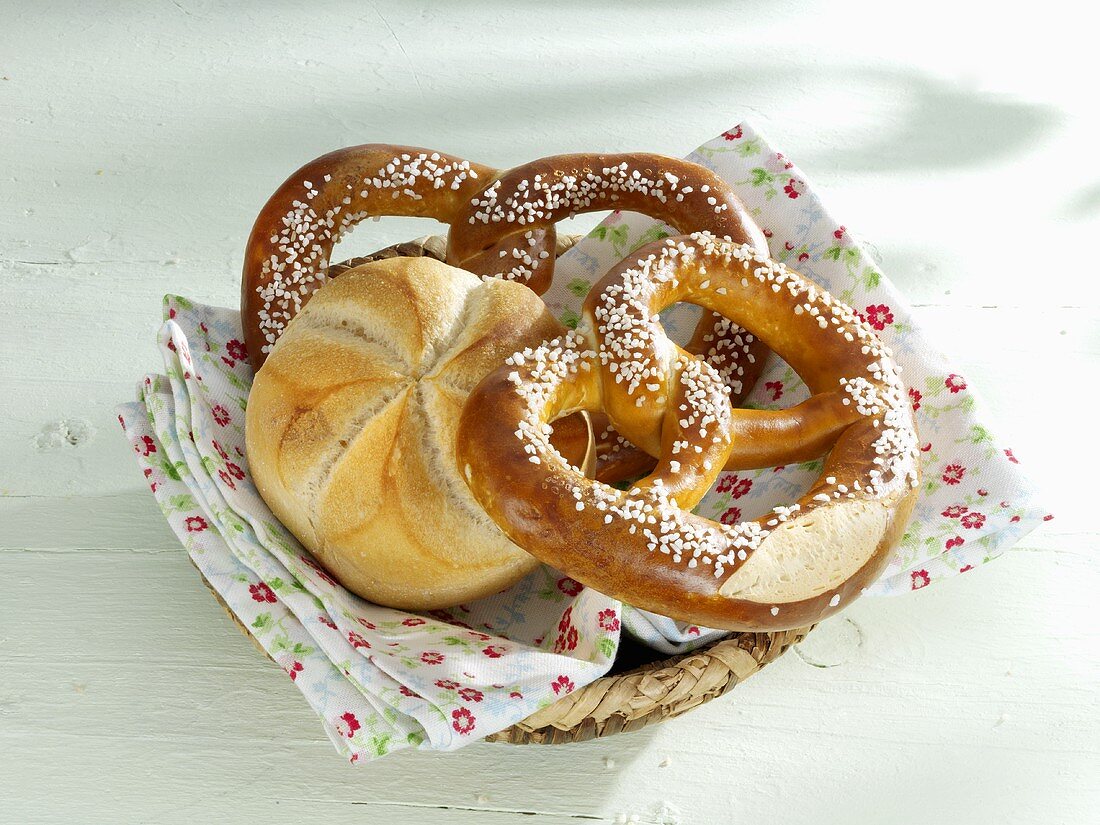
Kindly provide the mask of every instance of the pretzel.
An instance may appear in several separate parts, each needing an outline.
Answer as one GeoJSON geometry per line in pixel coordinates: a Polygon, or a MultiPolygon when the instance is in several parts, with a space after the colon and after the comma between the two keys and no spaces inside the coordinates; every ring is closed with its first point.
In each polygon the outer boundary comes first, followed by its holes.
{"type": "Polygon", "coordinates": [[[474,272],[523,282],[542,295],[553,279],[554,257],[540,253],[526,254],[526,248],[559,221],[583,213],[612,209],[639,212],[669,224],[681,232],[704,230],[727,236],[766,249],[765,238],[729,186],[713,172],[697,164],[650,153],[621,154],[567,154],[542,158],[506,171],[486,185],[455,220],[448,241],[448,263],[474,272]]]}
{"type": "MultiPolygon", "coordinates": [[[[251,365],[258,371],[277,338],[313,293],[326,281],[332,249],[346,231],[367,217],[380,215],[430,217],[449,224],[464,211],[472,198],[498,174],[495,169],[432,150],[403,146],[368,144],[335,151],[311,161],[289,177],[269,199],[256,220],[247,245],[242,280],[242,322],[251,365]]],[[[554,238],[551,233],[548,247],[553,250],[554,238]]]]}
{"type": "Polygon", "coordinates": [[[467,401],[459,427],[456,450],[459,467],[477,499],[513,542],[579,581],[640,608],[707,626],[735,630],[779,630],[813,623],[845,606],[879,575],[911,512],[918,482],[918,443],[905,389],[891,355],[866,322],[815,284],[747,246],[703,232],[647,246],[612,270],[591,290],[577,331],[517,354],[479,384],[467,401]],[[681,299],[700,304],[755,332],[799,373],[815,395],[792,409],[771,411],[730,409],[718,372],[667,340],[656,316],[661,309],[681,299]],[[553,420],[578,410],[605,410],[616,428],[635,443],[661,456],[654,472],[624,492],[577,474],[553,449],[548,436],[553,420]],[[749,469],[817,457],[829,450],[821,476],[801,498],[760,518],[726,526],[690,513],[725,466],[749,469]]]}
{"type": "MultiPolygon", "coordinates": [[[[328,279],[332,250],[342,235],[366,217],[388,215],[431,217],[450,225],[447,262],[478,274],[524,281],[541,295],[552,281],[557,220],[570,214],[608,207],[635,208],[682,228],[709,229],[759,244],[764,239],[730,189],[711,172],[694,164],[654,155],[569,155],[547,158],[504,172],[443,153],[416,147],[370,144],[339,150],[313,160],[290,176],[269,199],[255,222],[246,250],[242,282],[242,318],[247,348],[254,368],[259,369],[278,336],[318,287],[328,279]]],[[[709,347],[715,358],[721,358],[724,338],[703,341],[715,331],[704,319],[697,330],[699,352],[709,347]]]]}
{"type": "MultiPolygon", "coordinates": [[[[610,208],[639,212],[667,223],[681,232],[697,230],[709,231],[766,250],[765,237],[727,183],[706,168],[690,162],[647,153],[624,154],[574,154],[547,157],[509,170],[491,183],[471,203],[464,217],[454,223],[448,242],[448,262],[471,271],[523,282],[542,295],[553,279],[555,257],[526,251],[542,242],[543,234],[564,218],[610,208]]],[[[766,349],[749,333],[716,314],[704,313],[686,350],[703,356],[718,369],[731,392],[730,402],[737,405],[754,385],[764,365],[766,349]]],[[[597,479],[610,480],[629,478],[651,470],[655,462],[650,455],[625,440],[605,418],[596,417],[597,479]]]]}

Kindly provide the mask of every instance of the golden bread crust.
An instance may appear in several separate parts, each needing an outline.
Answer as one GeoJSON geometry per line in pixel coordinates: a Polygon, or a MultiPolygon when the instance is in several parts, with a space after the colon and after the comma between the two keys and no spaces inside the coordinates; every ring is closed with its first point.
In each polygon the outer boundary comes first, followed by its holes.
{"type": "Polygon", "coordinates": [[[396,258],[362,265],[319,289],[279,339],[252,386],[246,420],[246,440],[252,476],[273,512],[349,589],[377,603],[408,609],[431,609],[475,599],[504,589],[539,563],[508,540],[484,512],[456,471],[455,430],[469,390],[513,352],[562,332],[540,299],[522,284],[479,278],[429,258],[396,258]]]}

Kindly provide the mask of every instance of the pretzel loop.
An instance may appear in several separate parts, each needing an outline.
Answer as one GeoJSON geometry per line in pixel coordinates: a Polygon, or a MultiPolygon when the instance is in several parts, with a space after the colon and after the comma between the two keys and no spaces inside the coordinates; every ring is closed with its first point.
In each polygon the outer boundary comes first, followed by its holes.
{"type": "Polygon", "coordinates": [[[449,235],[448,261],[471,271],[525,282],[541,295],[553,278],[554,257],[514,253],[557,222],[584,213],[610,209],[636,211],[665,222],[681,232],[710,231],[759,248],[766,248],[766,239],[728,185],[713,172],[697,164],[648,153],[623,154],[578,154],[551,156],[518,166],[498,176],[468,204],[449,235]]]}
{"type": "MultiPolygon", "coordinates": [[[[542,295],[553,280],[554,257],[536,250],[542,235],[558,221],[584,213],[609,209],[636,211],[662,221],[680,232],[707,231],[766,250],[766,238],[727,183],[703,166],[654,154],[579,154],[551,156],[513,168],[492,181],[454,223],[448,242],[448,261],[471,271],[521,281],[542,295]]],[[[753,335],[718,314],[704,313],[686,350],[710,361],[730,390],[730,402],[737,405],[757,381],[768,350],[753,335]]],[[[614,428],[596,416],[600,461],[598,477],[608,479],[629,477],[651,469],[654,463],[620,439],[614,428]]],[[[655,438],[636,444],[652,457],[660,453],[655,438]]]]}
{"type": "Polygon", "coordinates": [[[457,458],[473,493],[501,528],[521,547],[586,584],[638,607],[713,627],[775,630],[815,622],[850,601],[879,574],[909,515],[918,478],[917,441],[907,397],[892,357],[867,323],[811,282],[742,244],[701,233],[652,245],[611,271],[590,293],[577,331],[511,357],[510,364],[487,377],[469,397],[458,429],[457,458]],[[718,373],[666,339],[655,314],[678,299],[700,304],[752,329],[800,374],[815,395],[798,407],[774,412],[730,410],[718,373]],[[720,525],[690,512],[726,463],[758,467],[758,462],[819,454],[829,449],[821,477],[804,496],[755,520],[720,525]],[[614,425],[633,441],[661,454],[656,472],[625,492],[582,477],[553,449],[549,436],[553,419],[579,409],[605,409],[614,425]]]}
{"type": "MultiPolygon", "coordinates": [[[[258,216],[247,245],[242,282],[242,318],[250,361],[258,371],[274,342],[312,294],[326,280],[332,249],[346,232],[367,217],[390,216],[429,217],[450,225],[499,171],[444,153],[418,147],[369,144],[338,150],[315,159],[291,175],[268,200],[258,216]]],[[[554,251],[555,235],[552,229],[540,235],[534,251],[554,251]]]]}

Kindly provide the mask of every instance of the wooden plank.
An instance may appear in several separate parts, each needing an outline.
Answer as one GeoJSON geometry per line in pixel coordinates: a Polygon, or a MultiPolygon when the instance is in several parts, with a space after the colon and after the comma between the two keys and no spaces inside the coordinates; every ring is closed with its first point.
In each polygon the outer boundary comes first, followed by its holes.
{"type": "MultiPolygon", "coordinates": [[[[344,766],[286,675],[259,655],[223,615],[180,553],[27,553],[0,555],[0,579],[15,585],[0,604],[0,628],[6,628],[0,651],[9,669],[0,691],[0,750],[19,753],[2,780],[22,788],[37,787],[51,776],[65,775],[68,799],[91,799],[105,787],[134,820],[157,818],[174,805],[186,810],[197,781],[216,812],[231,800],[241,811],[267,811],[273,800],[317,804],[341,817],[353,805],[441,808],[474,804],[480,794],[491,808],[603,818],[633,813],[653,822],[663,804],[678,812],[684,822],[707,821],[720,810],[744,819],[769,816],[782,798],[784,815],[841,823],[861,813],[890,822],[977,821],[993,781],[1003,790],[996,809],[1021,821],[1056,804],[1070,822],[1100,801],[1087,777],[1100,767],[1100,723],[1081,714],[1100,675],[1093,651],[1100,640],[1091,614],[1100,576],[1088,555],[1020,553],[907,599],[863,599],[797,655],[790,655],[725,698],[663,726],[590,744],[560,747],[478,745],[449,756],[406,752],[358,769],[344,766]],[[914,803],[914,788],[949,786],[953,794],[914,803]]],[[[25,797],[29,811],[39,797],[25,797]]]]}

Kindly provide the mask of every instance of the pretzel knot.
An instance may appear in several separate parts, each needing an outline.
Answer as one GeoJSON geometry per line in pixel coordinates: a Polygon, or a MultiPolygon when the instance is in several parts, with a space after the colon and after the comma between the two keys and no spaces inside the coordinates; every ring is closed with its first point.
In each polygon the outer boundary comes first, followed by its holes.
{"type": "Polygon", "coordinates": [[[467,400],[456,439],[458,464],[477,499],[512,541],[582,582],[634,606],[718,628],[775,630],[814,623],[855,598],[881,571],[911,512],[918,482],[918,442],[899,368],[867,322],[818,286],[746,245],[698,232],[650,245],[612,270],[589,294],[578,330],[512,356],[509,363],[484,379],[467,400]],[[731,409],[717,371],[673,344],[664,334],[656,313],[679,300],[701,305],[756,333],[797,371],[814,395],[794,408],[772,411],[731,409]],[[604,410],[620,433],[660,457],[655,471],[624,492],[584,477],[557,453],[550,442],[553,421],[578,410],[604,410]],[[724,468],[757,468],[817,457],[828,451],[821,476],[802,497],[759,518],[728,526],[690,513],[724,468]]]}
{"type": "MultiPolygon", "coordinates": [[[[695,164],[651,154],[556,155],[502,171],[438,151],[407,146],[370,144],[339,150],[313,160],[291,175],[266,202],[255,223],[247,245],[242,281],[242,322],[251,363],[258,371],[282,331],[328,277],[333,248],[349,230],[368,217],[393,216],[430,217],[449,225],[447,263],[486,277],[498,277],[523,282],[542,295],[554,276],[555,222],[580,213],[608,209],[632,209],[667,222],[679,231],[708,230],[762,247],[765,238],[728,185],[710,171],[695,164]]],[[[711,359],[735,390],[735,400],[750,389],[763,363],[764,347],[725,321],[703,318],[688,348],[711,359]]]]}

